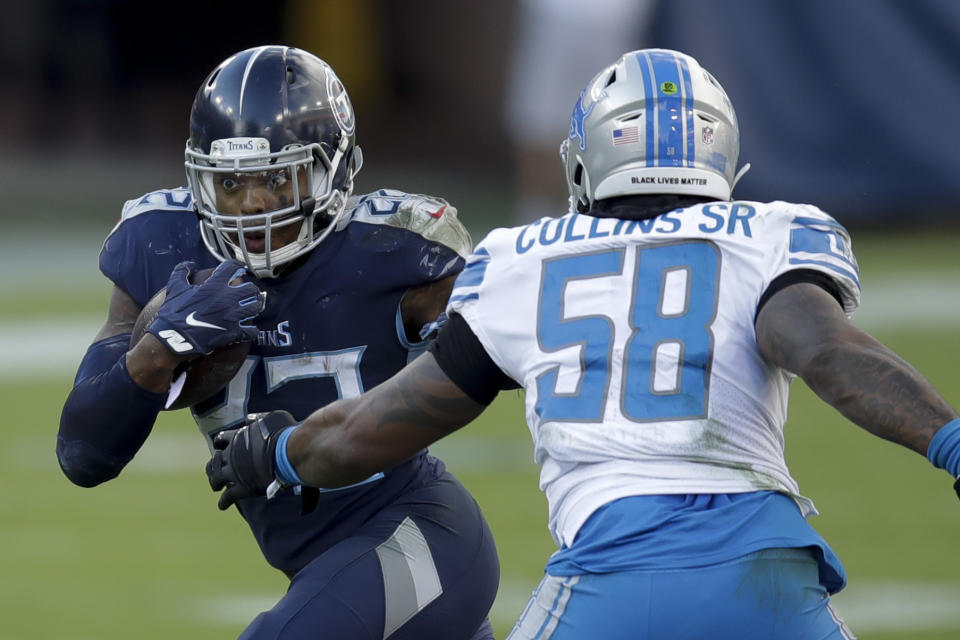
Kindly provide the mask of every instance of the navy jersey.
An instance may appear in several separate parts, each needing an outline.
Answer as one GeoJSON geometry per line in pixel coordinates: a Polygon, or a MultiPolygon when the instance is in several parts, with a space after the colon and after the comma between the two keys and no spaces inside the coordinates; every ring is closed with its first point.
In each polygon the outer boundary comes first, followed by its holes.
{"type": "MultiPolygon", "coordinates": [[[[191,410],[209,445],[213,433],[242,423],[248,413],[285,409],[299,419],[340,397],[353,397],[391,377],[425,346],[406,340],[399,305],[406,290],[459,273],[470,250],[469,236],[456,217],[456,210],[442,200],[384,189],[350,200],[344,221],[293,270],[277,278],[257,281],[267,293],[266,308],[256,321],[260,333],[240,371],[224,390],[191,410]]],[[[443,472],[443,464],[424,451],[403,463],[356,486],[322,493],[318,508],[310,515],[300,516],[300,499],[291,488],[272,499],[249,498],[238,505],[270,564],[289,573],[296,572],[317,555],[349,535],[373,513],[443,472]]],[[[217,263],[204,246],[187,189],[157,191],[125,205],[123,217],[105,242],[100,257],[101,271],[142,306],[165,285],[175,264],[192,259],[200,270],[217,263]]]]}

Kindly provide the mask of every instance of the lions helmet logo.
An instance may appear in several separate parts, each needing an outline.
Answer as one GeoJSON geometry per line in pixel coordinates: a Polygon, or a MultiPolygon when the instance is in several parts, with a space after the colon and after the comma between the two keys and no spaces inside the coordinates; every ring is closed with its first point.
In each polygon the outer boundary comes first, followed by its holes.
{"type": "Polygon", "coordinates": [[[583,101],[586,94],[586,89],[581,94],[574,108],[571,118],[571,126],[569,136],[571,139],[580,138],[579,147],[581,151],[586,151],[586,143],[584,133],[584,122],[596,105],[599,100],[592,100],[587,109],[585,110],[583,105],[583,101]]]}

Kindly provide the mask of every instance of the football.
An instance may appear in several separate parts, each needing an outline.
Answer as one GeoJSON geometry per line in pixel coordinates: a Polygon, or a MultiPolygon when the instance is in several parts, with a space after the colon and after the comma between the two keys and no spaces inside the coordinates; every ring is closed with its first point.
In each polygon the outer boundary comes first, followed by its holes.
{"type": "MultiPolygon", "coordinates": [[[[191,406],[208,398],[225,387],[240,369],[251,347],[251,342],[239,342],[222,348],[183,364],[174,372],[174,381],[186,370],[186,377],[179,396],[164,410],[174,410],[191,406]]],[[[155,294],[142,309],[132,331],[130,346],[136,345],[155,318],[158,311],[165,299],[166,291],[165,286],[155,294]]],[[[214,267],[193,272],[191,283],[200,284],[213,273],[214,267]]]]}

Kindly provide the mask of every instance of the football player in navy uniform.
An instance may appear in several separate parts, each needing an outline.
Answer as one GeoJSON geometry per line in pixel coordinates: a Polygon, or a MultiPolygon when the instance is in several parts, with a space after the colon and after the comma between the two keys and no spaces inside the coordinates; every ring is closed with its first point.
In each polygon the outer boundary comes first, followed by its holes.
{"type": "Polygon", "coordinates": [[[272,483],[333,487],[358,480],[417,451],[476,418],[503,387],[523,385],[527,418],[549,512],[549,528],[559,548],[508,640],[761,639],[853,638],[829,598],[845,585],[844,566],[806,519],[817,511],[790,475],[784,454],[789,385],[795,375],[857,426],[919,453],[954,476],[960,475],[960,416],[912,366],[848,321],[860,300],[859,271],[846,230],[829,214],[809,204],[731,200],[738,172],[739,128],[732,104],[719,83],[689,55],[655,48],[628,53],[598,73],[579,96],[562,150],[572,211],[523,226],[494,230],[477,246],[452,290],[445,324],[427,354],[372,391],[324,406],[300,424],[278,413],[256,418],[248,426],[219,433],[207,469],[212,487],[228,500],[263,494],[272,483]],[[285,439],[266,436],[286,419],[285,439]]]}
{"type": "MultiPolygon", "coordinates": [[[[355,140],[355,115],[343,85],[327,63],[304,51],[279,45],[240,51],[211,71],[193,102],[185,154],[188,188],[158,190],[125,204],[121,219],[103,244],[99,268],[114,284],[107,322],[88,349],[62,411],[56,454],[70,481],[88,488],[116,477],[146,441],[159,411],[176,398],[181,364],[238,341],[251,341],[251,350],[226,388],[190,409],[209,445],[217,432],[243,424],[250,413],[283,410],[298,420],[336,398],[355,396],[385,380],[426,349],[425,336],[441,315],[472,243],[453,206],[437,198],[384,189],[358,197],[351,194],[363,158],[355,140]],[[168,296],[142,338],[131,346],[131,330],[143,306],[164,286],[168,296]],[[203,283],[190,282],[194,271],[217,267],[203,283]]],[[[498,587],[499,565],[492,535],[475,500],[438,460],[422,449],[395,465],[339,490],[301,492],[298,486],[279,486],[273,498],[251,497],[235,501],[269,563],[291,577],[290,588],[274,608],[257,616],[241,638],[492,639],[487,615],[498,587]]]]}

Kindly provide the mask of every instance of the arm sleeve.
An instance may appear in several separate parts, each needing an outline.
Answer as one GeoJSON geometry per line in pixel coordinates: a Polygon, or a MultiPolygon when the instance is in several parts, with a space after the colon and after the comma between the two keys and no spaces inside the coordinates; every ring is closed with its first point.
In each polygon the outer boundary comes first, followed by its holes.
{"type": "Polygon", "coordinates": [[[61,416],[57,442],[57,457],[63,472],[72,483],[85,487],[91,487],[116,477],[144,443],[165,401],[165,394],[156,394],[143,389],[132,380],[125,366],[125,355],[129,345],[130,334],[122,334],[95,343],[88,349],[80,366],[73,388],[65,401],[61,416]]]}
{"type": "Polygon", "coordinates": [[[798,283],[807,283],[816,285],[822,288],[833,296],[841,307],[843,307],[843,299],[834,280],[821,272],[807,269],[796,269],[784,273],[779,276],[769,285],[760,298],[754,318],[754,322],[764,306],[774,294],[790,285],[798,283]]]}
{"type": "Polygon", "coordinates": [[[431,345],[429,349],[446,375],[472,399],[481,405],[489,405],[501,390],[519,388],[518,384],[510,378],[495,364],[462,316],[453,312],[446,323],[442,326],[436,339],[431,345]]]}

